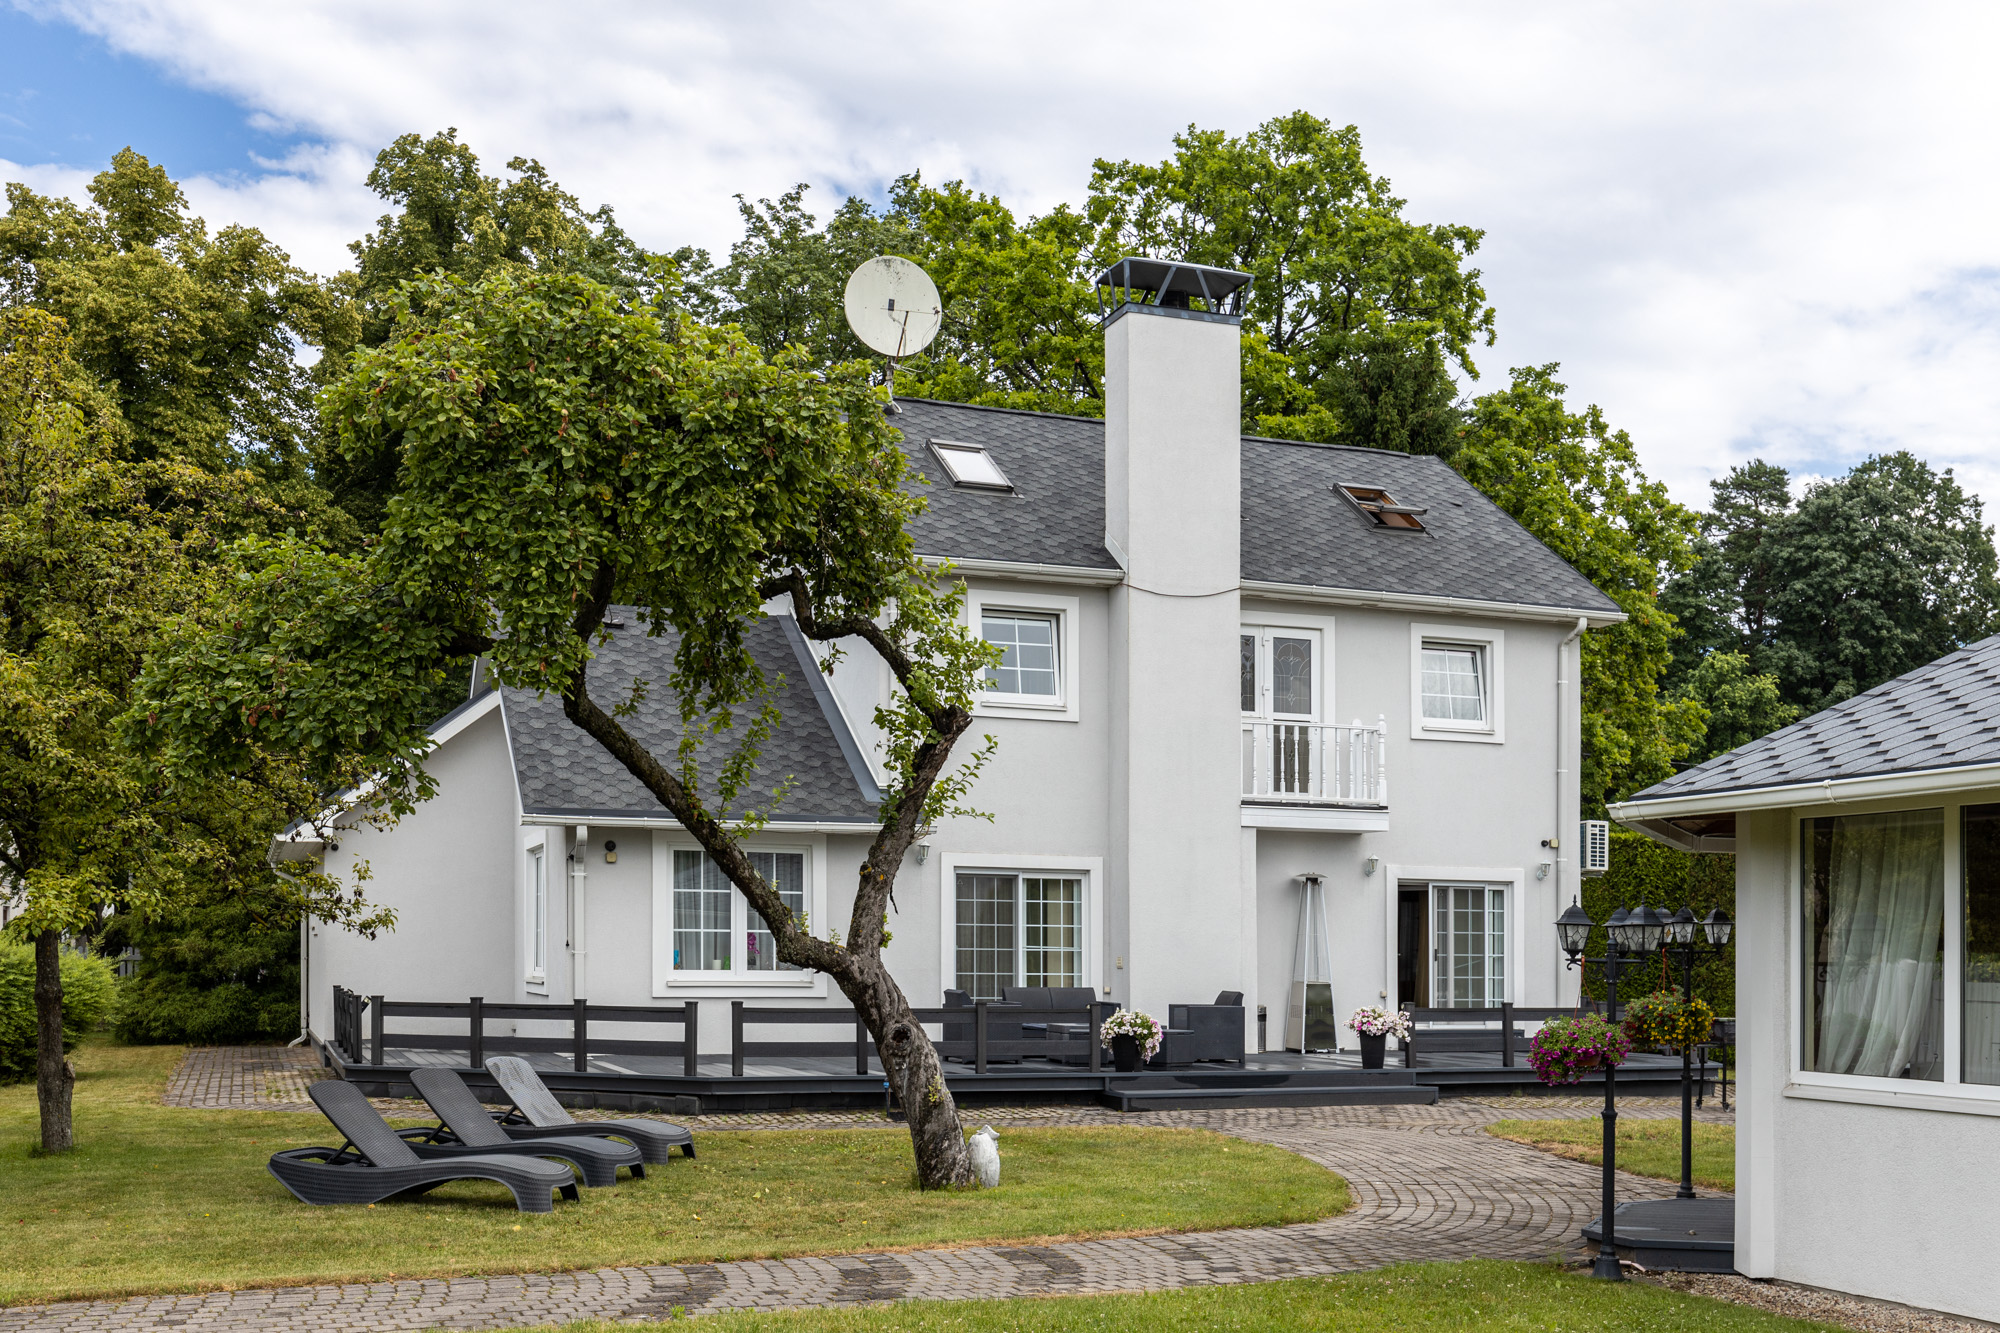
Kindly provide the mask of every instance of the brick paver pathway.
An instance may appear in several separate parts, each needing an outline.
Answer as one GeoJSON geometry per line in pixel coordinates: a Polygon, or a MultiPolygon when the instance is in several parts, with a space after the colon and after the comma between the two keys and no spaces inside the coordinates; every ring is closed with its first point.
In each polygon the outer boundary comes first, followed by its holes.
{"type": "MultiPolygon", "coordinates": [[[[1580,1117],[1593,1113],[1588,1098],[1505,1099],[1413,1107],[1283,1108],[1118,1114],[1079,1108],[968,1113],[977,1120],[1196,1126],[1284,1147],[1339,1173],[1349,1184],[1354,1206],[1338,1218],[1283,1227],[1029,1245],[1000,1245],[905,1252],[239,1291],[0,1310],[0,1330],[70,1330],[81,1333],[181,1325],[194,1330],[336,1330],[504,1327],[591,1318],[641,1320],[731,1308],[832,1305],[905,1299],[954,1299],[1140,1290],[1265,1280],[1367,1269],[1405,1260],[1542,1257],[1573,1247],[1581,1224],[1596,1213],[1598,1171],[1489,1136],[1483,1126],[1505,1116],[1580,1117]]],[[[861,1117],[774,1115],[766,1117],[692,1117],[692,1121],[754,1120],[762,1127],[868,1123],[861,1117]]],[[[1678,1113],[1666,1099],[1634,1099],[1626,1113],[1653,1119],[1678,1113]]],[[[1660,1183],[1626,1179],[1623,1197],[1658,1197],[1660,1183]]]]}

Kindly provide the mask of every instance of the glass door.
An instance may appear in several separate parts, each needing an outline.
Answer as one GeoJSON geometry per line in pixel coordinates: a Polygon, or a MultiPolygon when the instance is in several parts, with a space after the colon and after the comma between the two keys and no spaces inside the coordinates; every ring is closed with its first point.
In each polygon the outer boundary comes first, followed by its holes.
{"type": "Polygon", "coordinates": [[[1316,796],[1324,784],[1324,754],[1317,722],[1320,708],[1318,631],[1246,625],[1239,635],[1240,679],[1239,700],[1244,719],[1244,791],[1245,795],[1316,796]]]}
{"type": "Polygon", "coordinates": [[[1435,1008],[1494,1008],[1507,998],[1507,913],[1503,886],[1459,884],[1432,884],[1431,889],[1433,916],[1432,976],[1435,1008]]]}

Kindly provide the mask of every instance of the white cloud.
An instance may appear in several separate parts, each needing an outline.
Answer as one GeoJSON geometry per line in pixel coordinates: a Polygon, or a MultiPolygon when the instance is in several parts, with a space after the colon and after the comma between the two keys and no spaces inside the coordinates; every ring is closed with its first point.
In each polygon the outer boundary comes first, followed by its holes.
{"type": "MultiPolygon", "coordinates": [[[[381,208],[359,184],[373,152],[396,134],[453,125],[496,166],[513,153],[537,157],[588,203],[609,202],[643,242],[725,247],[736,232],[732,194],[769,195],[805,179],[824,211],[839,191],[872,191],[913,166],[935,179],[962,176],[1030,210],[1081,197],[1093,157],[1162,158],[1172,133],[1191,122],[1238,131],[1298,106],[1362,129],[1372,166],[1391,176],[1415,218],[1485,226],[1480,263],[1501,316],[1502,343],[1479,358],[1489,385],[1510,365],[1559,359],[1576,399],[1600,402],[1683,500],[1705,500],[1705,479],[1754,453],[1813,472],[1836,471],[1871,450],[1905,445],[2000,500],[1993,422],[2000,421],[2000,298],[1990,137],[2000,90],[1983,67],[2000,15],[1974,4],[1709,4],[1143,5],[694,4],[252,3],[58,0],[40,8],[326,145],[258,178],[190,182],[190,194],[207,215],[263,225],[303,262],[330,270],[381,208]]],[[[10,179],[70,180],[45,168],[3,168],[10,179]]]]}

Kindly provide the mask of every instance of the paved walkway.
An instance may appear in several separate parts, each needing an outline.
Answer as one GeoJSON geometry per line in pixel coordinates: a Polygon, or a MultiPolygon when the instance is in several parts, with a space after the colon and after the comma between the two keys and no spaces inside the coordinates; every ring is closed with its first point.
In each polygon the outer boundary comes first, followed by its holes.
{"type": "MultiPolygon", "coordinates": [[[[715,1310],[1142,1290],[1277,1279],[1367,1269],[1405,1260],[1545,1257],[1573,1247],[1581,1224],[1596,1214],[1597,1170],[1490,1137],[1483,1126],[1505,1116],[1580,1117],[1593,1113],[1588,1098],[1449,1101],[1427,1107],[1251,1109],[1123,1114],[1054,1107],[1029,1116],[1034,1123],[1100,1122],[1204,1127],[1290,1149],[1341,1174],[1349,1184],[1354,1207],[1336,1219],[1290,1226],[1027,1246],[1004,1245],[875,1254],[257,1290],[0,1310],[0,1333],[18,1330],[119,1330],[179,1325],[195,1330],[347,1330],[502,1327],[590,1318],[640,1320],[715,1310]]],[[[269,1052],[241,1054],[243,1101],[213,1090],[205,1104],[270,1105],[295,1098],[280,1078],[248,1067],[269,1052]]],[[[195,1089],[233,1086],[230,1077],[177,1074],[167,1095],[182,1105],[203,1104],[195,1089]]],[[[859,1116],[756,1116],[761,1126],[868,1122],[859,1116]]],[[[1655,1119],[1678,1113],[1677,1104],[1650,1099],[1623,1107],[1628,1114],[1655,1119]]],[[[1658,1197],[1658,1182],[1627,1180],[1622,1197],[1658,1197]]],[[[197,1051],[189,1061],[206,1069],[230,1058],[197,1051]]],[[[1024,1118],[997,1110],[974,1116],[1003,1124],[1024,1118]]]]}

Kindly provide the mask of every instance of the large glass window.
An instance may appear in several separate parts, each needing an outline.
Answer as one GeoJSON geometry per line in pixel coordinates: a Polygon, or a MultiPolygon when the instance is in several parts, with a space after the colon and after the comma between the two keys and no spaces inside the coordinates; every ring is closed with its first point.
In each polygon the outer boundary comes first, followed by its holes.
{"type": "Polygon", "coordinates": [[[1085,983],[1082,953],[1083,880],[1079,877],[1023,875],[985,872],[960,872],[956,879],[956,986],[975,999],[1000,1000],[1003,986],[1077,986],[1085,983]]]}
{"type": "Polygon", "coordinates": [[[1487,719],[1482,653],[1479,648],[1426,644],[1422,648],[1421,713],[1426,720],[1482,725],[1487,719]]]}
{"type": "Polygon", "coordinates": [[[1482,885],[1433,885],[1434,937],[1433,967],[1435,1006],[1442,1008],[1490,1008],[1507,999],[1505,888],[1482,885]]]}
{"type": "Polygon", "coordinates": [[[1963,807],[1964,947],[1963,988],[1963,1082],[2000,1085],[2000,804],[1963,807]]]}
{"type": "Polygon", "coordinates": [[[1935,809],[1811,818],[1802,822],[1803,991],[1803,1069],[1826,1073],[1929,1080],[1942,1080],[1943,944],[1943,812],[1935,809]]]}
{"type": "Polygon", "coordinates": [[[986,671],[986,688],[993,693],[1055,700],[1059,694],[1057,650],[1057,617],[1008,612],[984,612],[981,617],[983,638],[1003,650],[1002,662],[986,671]]]}
{"type": "MultiPolygon", "coordinates": [[[[769,926],[714,863],[700,850],[676,849],[673,854],[673,966],[675,970],[716,972],[796,970],[793,965],[779,963],[769,926]],[[739,951],[732,946],[740,939],[744,947],[739,951]]],[[[786,905],[802,917],[806,910],[804,853],[797,852],[754,852],[747,853],[755,870],[775,888],[786,905]]]]}

